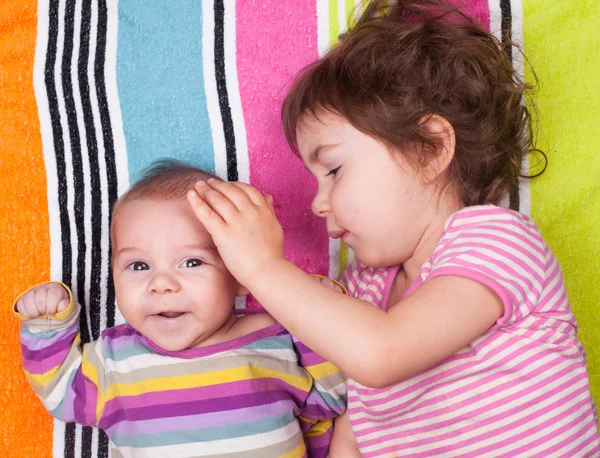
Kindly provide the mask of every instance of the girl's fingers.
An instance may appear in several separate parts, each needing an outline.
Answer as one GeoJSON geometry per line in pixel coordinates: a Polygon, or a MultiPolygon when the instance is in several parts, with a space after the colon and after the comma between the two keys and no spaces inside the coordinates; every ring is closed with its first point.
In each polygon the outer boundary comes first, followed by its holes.
{"type": "Polygon", "coordinates": [[[264,206],[267,202],[266,197],[262,193],[252,186],[242,182],[232,182],[231,185],[233,185],[245,193],[248,197],[255,205],[260,206],[264,206]]]}
{"type": "Polygon", "coordinates": [[[209,185],[207,182],[199,181],[195,187],[197,193],[200,197],[213,211],[219,215],[222,220],[226,222],[231,220],[236,217],[239,212],[238,208],[234,204],[230,199],[225,196],[218,190],[209,185]]]}
{"type": "MultiPolygon", "coordinates": [[[[200,196],[197,191],[192,190],[188,192],[187,197],[188,202],[191,206],[196,216],[210,234],[214,234],[223,229],[225,225],[225,223],[219,214],[214,211],[200,196]]],[[[196,188],[199,187],[197,183],[196,188]]]]}
{"type": "Polygon", "coordinates": [[[217,180],[211,179],[206,182],[210,187],[216,190],[232,202],[239,211],[243,211],[255,206],[255,204],[247,193],[241,187],[237,186],[235,182],[228,183],[217,180]]]}

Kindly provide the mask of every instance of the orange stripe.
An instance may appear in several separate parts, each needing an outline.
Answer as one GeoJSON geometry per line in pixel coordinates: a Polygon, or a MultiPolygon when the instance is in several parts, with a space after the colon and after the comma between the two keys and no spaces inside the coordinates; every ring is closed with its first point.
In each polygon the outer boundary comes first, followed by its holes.
{"type": "Polygon", "coordinates": [[[10,309],[13,301],[19,292],[34,284],[49,279],[49,244],[46,177],[37,109],[33,87],[33,72],[37,26],[37,0],[5,0],[0,3],[0,165],[1,169],[0,192],[0,251],[2,258],[0,265],[0,289],[1,293],[0,318],[2,325],[0,336],[0,384],[3,388],[0,397],[0,423],[3,429],[1,449],[22,456],[51,457],[52,445],[52,418],[43,407],[26,381],[22,368],[18,335],[19,323],[12,315],[10,309]]]}

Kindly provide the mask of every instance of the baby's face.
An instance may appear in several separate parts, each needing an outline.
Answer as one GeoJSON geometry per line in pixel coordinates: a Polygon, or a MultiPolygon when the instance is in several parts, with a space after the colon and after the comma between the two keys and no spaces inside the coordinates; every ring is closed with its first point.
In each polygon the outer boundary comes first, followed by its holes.
{"type": "Polygon", "coordinates": [[[176,351],[199,346],[221,328],[231,316],[238,285],[225,266],[209,234],[196,218],[186,200],[140,200],[121,203],[113,228],[113,272],[117,302],[122,314],[129,324],[160,347],[170,351],[176,351]]]}

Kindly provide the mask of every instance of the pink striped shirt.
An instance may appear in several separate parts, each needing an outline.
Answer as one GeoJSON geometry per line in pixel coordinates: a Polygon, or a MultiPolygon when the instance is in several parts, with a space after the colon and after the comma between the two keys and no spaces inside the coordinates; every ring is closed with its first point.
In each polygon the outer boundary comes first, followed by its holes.
{"type": "MultiPolygon", "coordinates": [[[[504,303],[504,314],[489,331],[455,354],[419,375],[384,389],[371,389],[349,380],[348,406],[351,424],[364,457],[380,456],[543,457],[599,457],[600,453],[596,408],[590,393],[584,350],[576,335],[577,325],[570,308],[560,267],[534,222],[519,213],[493,206],[468,207],[450,216],[433,254],[423,266],[419,277],[406,293],[405,298],[425,282],[442,275],[465,277],[482,283],[497,293],[504,303]]],[[[399,267],[375,269],[355,262],[347,270],[342,278],[351,295],[385,309],[391,286],[399,267]]]]}

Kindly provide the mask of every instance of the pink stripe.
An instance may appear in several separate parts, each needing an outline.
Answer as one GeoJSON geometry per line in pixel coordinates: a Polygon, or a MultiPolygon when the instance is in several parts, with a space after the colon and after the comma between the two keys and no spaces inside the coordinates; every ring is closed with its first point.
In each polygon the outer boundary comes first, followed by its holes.
{"type": "MultiPolygon", "coordinates": [[[[444,362],[440,367],[440,371],[421,381],[413,384],[400,391],[394,393],[383,399],[373,400],[361,400],[361,403],[367,406],[378,406],[405,396],[420,388],[424,389],[469,369],[472,365],[470,360],[463,364],[447,370],[443,370],[444,366],[451,362],[455,362],[456,360],[469,358],[481,348],[488,349],[491,344],[500,337],[500,333],[494,333],[487,339],[479,344],[473,351],[454,356],[444,362]]],[[[523,337],[513,336],[505,342],[492,349],[490,353],[495,354],[502,353],[507,350],[513,349],[493,364],[496,366],[503,366],[510,362],[516,354],[520,354],[535,348],[539,345],[539,341],[531,341],[529,344],[521,346],[519,345],[522,340],[533,335],[535,331],[529,331],[523,334],[523,337]]],[[[385,388],[377,390],[356,388],[355,392],[364,395],[381,394],[388,392],[390,388],[385,388]]],[[[359,399],[352,391],[349,397],[349,401],[355,401],[359,399]]],[[[552,330],[541,337],[541,341],[554,334],[552,330]]],[[[488,370],[485,366],[479,370],[488,370]]],[[[402,406],[394,407],[400,410],[402,406]]],[[[521,367],[520,365],[514,367],[521,367]]]]}
{"type": "Polygon", "coordinates": [[[306,65],[318,58],[316,9],[314,1],[294,2],[293,15],[288,3],[275,0],[256,2],[237,0],[236,5],[236,18],[252,18],[236,21],[236,40],[237,68],[241,100],[247,135],[248,152],[250,164],[250,182],[264,193],[273,195],[277,214],[286,234],[285,254],[287,258],[310,273],[327,274],[329,268],[328,239],[324,220],[313,215],[310,210],[310,204],[316,192],[316,182],[305,169],[300,160],[295,157],[286,144],[282,131],[280,119],[280,109],[286,90],[296,73],[306,65]],[[277,46],[268,46],[269,43],[277,43],[277,46]]]}
{"type": "MultiPolygon", "coordinates": [[[[466,447],[510,431],[519,431],[519,428],[534,420],[540,416],[553,411],[564,404],[564,399],[560,399],[540,411],[536,411],[524,417],[518,415],[520,409],[514,409],[514,417],[518,417],[516,420],[504,426],[487,431],[459,442],[437,448],[428,449],[428,454],[439,455],[449,450],[456,452],[460,446],[466,447]]],[[[438,434],[433,437],[428,437],[424,439],[408,442],[404,441],[400,444],[391,446],[376,452],[383,453],[428,445],[450,438],[456,437],[456,431],[443,434],[438,434]]],[[[485,446],[472,452],[460,455],[465,458],[482,456],[485,452],[489,452],[531,436],[530,430],[526,430],[519,434],[512,435],[508,438],[490,445],[485,446]]],[[[573,405],[566,411],[562,412],[560,416],[566,416],[576,411],[583,405],[587,404],[588,400],[584,397],[581,401],[573,405]]],[[[556,415],[536,426],[536,430],[542,430],[557,424],[556,415]]],[[[404,435],[389,435],[378,439],[375,443],[402,438],[404,435]]],[[[584,392],[589,388],[585,385],[570,395],[575,396],[584,392]]],[[[559,391],[572,384],[571,380],[561,386],[559,391]]],[[[533,443],[530,443],[529,447],[533,448],[533,443]]],[[[515,456],[513,453],[507,456],[515,456]]],[[[484,422],[489,422],[488,418],[484,422]]]]}
{"type": "MultiPolygon", "coordinates": [[[[536,244],[529,238],[524,235],[523,226],[520,222],[514,221],[491,221],[476,225],[473,229],[501,232],[512,238],[517,239],[524,245],[528,246],[534,251],[538,251],[546,256],[544,251],[545,247],[544,242],[539,233],[533,231],[528,234],[535,240],[536,244]],[[514,227],[514,231],[510,229],[514,227]]],[[[446,234],[451,234],[457,232],[461,232],[465,229],[461,227],[450,227],[446,232],[446,234]]]]}
{"type": "MultiPolygon", "coordinates": [[[[485,414],[509,402],[524,398],[543,389],[549,383],[573,371],[573,365],[569,365],[559,372],[548,378],[540,377],[538,383],[524,388],[493,402],[469,411],[468,415],[472,418],[482,418],[485,414]]],[[[478,401],[482,393],[455,404],[443,408],[445,420],[432,424],[427,425],[427,430],[435,430],[450,426],[456,422],[456,417],[448,418],[448,414],[455,411],[460,419],[462,409],[469,406],[478,401]]],[[[438,417],[441,411],[437,410],[431,412],[395,422],[379,427],[374,427],[355,433],[356,437],[370,434],[383,428],[390,429],[438,417]]],[[[524,407],[520,405],[506,411],[486,418],[473,424],[471,428],[465,427],[460,429],[464,432],[468,431],[472,432],[484,426],[518,413],[524,407]]],[[[534,399],[529,399],[529,402],[540,401],[550,396],[554,393],[558,393],[585,376],[581,374],[575,379],[570,379],[552,390],[543,392],[534,399]]],[[[437,397],[435,402],[426,402],[414,407],[413,412],[436,403],[440,400],[451,398],[468,390],[464,387],[459,390],[453,391],[437,397]]],[[[509,380],[489,390],[490,394],[512,388],[516,380],[509,380]]],[[[527,376],[533,378],[542,374],[554,365],[557,361],[550,361],[527,376]]],[[[401,436],[407,436],[419,430],[417,429],[403,431],[401,436]]],[[[481,384],[487,383],[499,377],[495,376],[482,380],[481,384]]],[[[477,382],[469,384],[469,389],[480,383],[477,382]]],[[[367,446],[372,440],[360,445],[367,446]]]]}
{"type": "MultiPolygon", "coordinates": [[[[450,392],[439,395],[435,397],[429,398],[424,402],[411,406],[411,411],[416,411],[421,408],[424,408],[451,397],[457,396],[470,391],[478,386],[489,383],[502,377],[504,374],[501,372],[496,374],[491,374],[481,379],[477,379],[450,392]]],[[[540,354],[536,353],[515,366],[510,368],[512,372],[518,372],[525,368],[540,358],[540,354]]],[[[378,414],[383,415],[396,411],[400,411],[408,405],[414,403],[416,399],[411,399],[403,404],[398,404],[391,408],[384,410],[377,411],[378,414]]],[[[506,355],[495,365],[500,366],[514,358],[518,354],[525,350],[524,348],[519,348],[514,351],[506,355]]],[[[554,360],[545,364],[531,373],[530,376],[537,376],[553,366],[557,362],[554,360]]],[[[452,409],[458,408],[463,405],[468,405],[478,396],[476,395],[458,404],[455,404],[452,409]]],[[[379,405],[384,404],[393,400],[398,397],[392,395],[377,402],[379,405]]],[[[501,387],[509,388],[514,385],[515,381],[511,380],[503,383],[501,387]]],[[[437,386],[428,385],[421,387],[429,392],[434,391],[437,386]]],[[[352,411],[359,412],[369,413],[369,411],[363,408],[357,408],[352,411]]],[[[353,421],[356,425],[370,421],[367,419],[353,421]]],[[[364,430],[356,435],[364,435],[369,434],[372,430],[364,430]]],[[[469,377],[478,376],[477,372],[469,374],[469,377]]],[[[546,381],[552,380],[559,375],[553,377],[545,378],[546,381]]],[[[352,402],[356,399],[352,395],[348,402],[352,402]]],[[[364,405],[371,405],[373,404],[363,401],[364,405]]],[[[529,348],[534,348],[535,344],[531,344],[529,348]]],[[[429,418],[429,414],[425,414],[424,418],[429,418]]],[[[495,387],[496,392],[500,387],[495,387]]],[[[487,368],[481,368],[482,371],[487,368]]]]}

